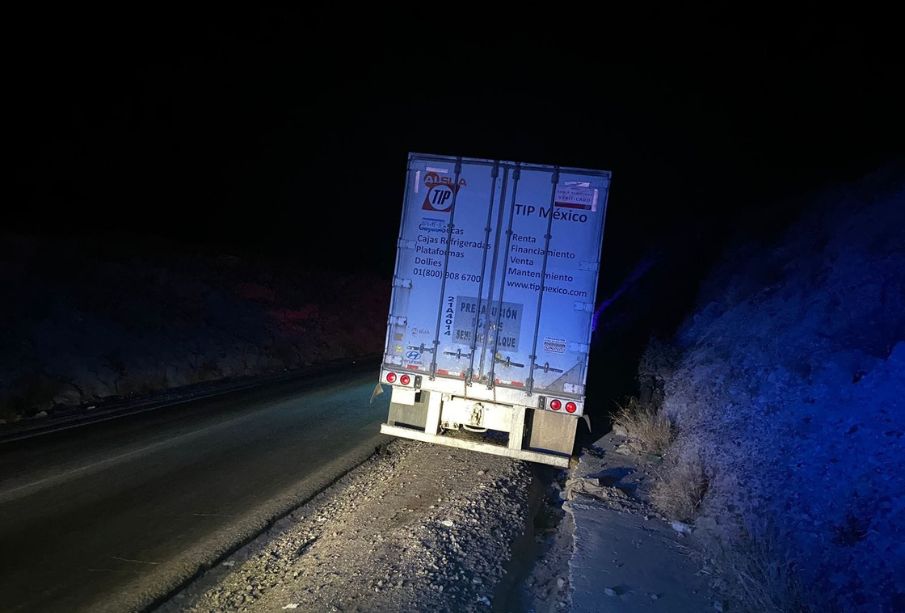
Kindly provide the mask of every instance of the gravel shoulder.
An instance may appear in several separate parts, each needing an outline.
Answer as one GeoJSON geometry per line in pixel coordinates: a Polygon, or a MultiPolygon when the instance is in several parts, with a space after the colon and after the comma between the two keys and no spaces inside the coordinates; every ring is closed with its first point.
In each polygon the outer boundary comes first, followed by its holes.
{"type": "Polygon", "coordinates": [[[273,528],[207,572],[160,607],[159,611],[271,611],[296,609],[306,611],[489,611],[511,555],[511,544],[521,535],[527,522],[531,471],[525,463],[488,455],[407,441],[395,441],[326,490],[276,524],[273,528]]]}
{"type": "Polygon", "coordinates": [[[569,472],[535,467],[505,458],[403,440],[394,441],[249,544],[222,561],[159,607],[158,611],[429,611],[706,611],[720,608],[709,585],[710,579],[691,528],[666,522],[645,500],[653,466],[629,450],[619,437],[609,435],[585,450],[569,472]]]}

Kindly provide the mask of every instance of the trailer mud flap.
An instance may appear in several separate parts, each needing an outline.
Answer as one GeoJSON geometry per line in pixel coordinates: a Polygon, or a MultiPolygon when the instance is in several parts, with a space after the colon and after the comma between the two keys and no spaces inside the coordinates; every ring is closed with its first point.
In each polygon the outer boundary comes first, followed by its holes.
{"type": "Polygon", "coordinates": [[[531,420],[528,447],[534,450],[548,450],[558,453],[571,454],[574,444],[578,419],[568,415],[539,410],[531,410],[531,420]]]}
{"type": "Polygon", "coordinates": [[[389,410],[388,423],[391,425],[402,426],[406,426],[423,430],[426,428],[427,422],[428,403],[430,395],[428,391],[417,394],[413,403],[391,401],[389,410]]]}

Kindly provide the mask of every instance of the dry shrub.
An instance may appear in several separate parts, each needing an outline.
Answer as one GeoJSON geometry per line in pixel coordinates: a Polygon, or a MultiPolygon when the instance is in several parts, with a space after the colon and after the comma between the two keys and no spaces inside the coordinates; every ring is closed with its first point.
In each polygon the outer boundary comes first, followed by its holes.
{"type": "Polygon", "coordinates": [[[618,410],[613,419],[614,426],[619,426],[625,430],[629,438],[639,442],[646,452],[661,455],[667,449],[674,439],[675,431],[672,423],[669,418],[650,404],[642,403],[636,398],[629,398],[624,405],[620,405],[618,410]]]}
{"type": "MultiPolygon", "coordinates": [[[[782,541],[775,530],[758,530],[757,536],[745,530],[730,541],[720,545],[714,556],[719,564],[723,581],[722,589],[739,610],[762,613],[806,613],[816,610],[808,604],[812,599],[807,597],[793,564],[780,544],[782,541]]],[[[825,603],[819,609],[828,613],[834,610],[825,603]]]]}
{"type": "Polygon", "coordinates": [[[709,481],[702,462],[697,454],[682,454],[667,461],[659,471],[651,493],[652,500],[657,507],[669,517],[684,522],[690,522],[694,519],[709,488],[709,481]]]}

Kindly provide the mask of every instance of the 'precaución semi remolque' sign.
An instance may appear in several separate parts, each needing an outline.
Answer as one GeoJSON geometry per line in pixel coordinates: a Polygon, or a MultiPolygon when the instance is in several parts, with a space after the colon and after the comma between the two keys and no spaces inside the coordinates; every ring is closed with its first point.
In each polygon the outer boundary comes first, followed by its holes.
{"type": "Polygon", "coordinates": [[[456,344],[471,345],[477,320],[477,345],[483,344],[485,331],[489,332],[491,344],[495,335],[495,330],[488,331],[487,320],[495,324],[499,314],[500,329],[497,350],[517,351],[519,347],[519,341],[522,319],[523,305],[504,301],[499,309],[499,303],[495,302],[489,305],[486,301],[482,301],[479,312],[477,297],[457,296],[453,326],[453,340],[456,344]]]}

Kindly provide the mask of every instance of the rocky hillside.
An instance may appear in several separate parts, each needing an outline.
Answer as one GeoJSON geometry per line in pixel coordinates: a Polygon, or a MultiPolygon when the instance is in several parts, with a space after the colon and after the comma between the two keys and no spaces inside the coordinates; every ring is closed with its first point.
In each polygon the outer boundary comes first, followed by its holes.
{"type": "Polygon", "coordinates": [[[659,380],[664,410],[677,427],[678,438],[667,457],[676,467],[702,465],[708,483],[696,525],[713,536],[744,598],[755,610],[905,611],[905,474],[901,470],[905,449],[905,175],[901,166],[878,173],[858,183],[818,195],[811,212],[772,245],[747,245],[728,256],[706,285],[697,312],[684,324],[672,351],[649,375],[659,380]]]}
{"type": "Polygon", "coordinates": [[[128,397],[201,382],[279,372],[333,359],[381,352],[390,282],[372,276],[331,273],[323,269],[325,262],[291,263],[256,258],[190,253],[170,245],[152,242],[115,246],[8,236],[0,239],[0,317],[5,324],[0,328],[0,418],[9,421],[64,405],[83,405],[114,397],[128,397]]]}

